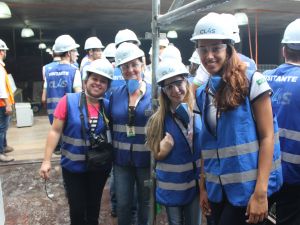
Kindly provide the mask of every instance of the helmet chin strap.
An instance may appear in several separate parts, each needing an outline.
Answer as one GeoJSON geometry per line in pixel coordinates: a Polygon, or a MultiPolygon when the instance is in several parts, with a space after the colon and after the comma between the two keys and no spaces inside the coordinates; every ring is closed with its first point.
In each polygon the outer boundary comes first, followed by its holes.
{"type": "Polygon", "coordinates": [[[88,94],[87,90],[85,90],[85,95],[92,99],[92,100],[96,100],[97,101],[101,99],[103,99],[103,97],[102,96],[98,98],[92,96],[88,94]]]}

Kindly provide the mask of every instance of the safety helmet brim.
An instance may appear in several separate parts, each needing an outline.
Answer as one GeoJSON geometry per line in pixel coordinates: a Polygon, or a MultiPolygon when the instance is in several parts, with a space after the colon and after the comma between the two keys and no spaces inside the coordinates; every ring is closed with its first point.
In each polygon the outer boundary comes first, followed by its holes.
{"type": "Polygon", "coordinates": [[[188,76],[188,72],[183,73],[173,72],[172,73],[168,73],[170,74],[164,76],[157,80],[157,84],[161,86],[163,81],[164,81],[170,78],[181,75],[186,76],[188,76]]]}
{"type": "Polygon", "coordinates": [[[114,70],[112,65],[107,59],[103,58],[104,59],[98,59],[91,62],[92,63],[88,65],[86,69],[86,76],[85,80],[89,77],[89,73],[93,73],[97,75],[102,76],[110,80],[113,80],[113,76],[114,70]]]}
{"type": "Polygon", "coordinates": [[[117,66],[121,66],[121,65],[133,60],[136,59],[143,57],[144,57],[144,53],[141,53],[135,56],[129,57],[119,62],[117,62],[119,63],[115,65],[117,66]]]}
{"type": "Polygon", "coordinates": [[[230,40],[230,39],[227,35],[215,34],[206,34],[204,35],[199,35],[193,36],[190,40],[193,42],[197,42],[197,40],[215,39],[216,40],[230,40]]]}
{"type": "MultiPolygon", "coordinates": [[[[86,72],[87,74],[89,73],[93,73],[97,75],[102,76],[110,80],[113,80],[111,76],[107,73],[101,72],[100,74],[99,70],[98,70],[91,68],[87,68],[86,72]]],[[[86,80],[88,77],[89,76],[86,76],[86,80]]]]}

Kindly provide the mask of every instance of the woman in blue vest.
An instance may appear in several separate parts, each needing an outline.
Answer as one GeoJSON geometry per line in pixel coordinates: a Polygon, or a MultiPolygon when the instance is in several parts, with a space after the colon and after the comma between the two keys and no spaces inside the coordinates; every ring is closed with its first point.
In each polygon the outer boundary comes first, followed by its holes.
{"type": "Polygon", "coordinates": [[[272,92],[263,75],[257,72],[246,70],[246,64],[241,61],[234,47],[233,36],[229,25],[223,22],[221,15],[216,13],[210,13],[199,20],[195,27],[194,33],[191,40],[195,42],[202,64],[211,76],[206,84],[197,89],[196,96],[196,102],[202,116],[202,127],[200,141],[203,170],[202,174],[205,179],[201,179],[200,186],[200,204],[203,212],[207,214],[211,213],[216,225],[222,225],[261,224],[268,215],[268,204],[271,196],[280,189],[282,182],[282,177],[277,123],[273,119],[270,96],[272,92]]]}
{"type": "Polygon", "coordinates": [[[62,134],[61,161],[62,173],[70,210],[70,217],[71,225],[98,225],[100,206],[103,189],[111,169],[111,162],[106,163],[96,171],[87,170],[86,157],[86,152],[100,145],[97,140],[102,140],[109,143],[111,139],[109,132],[109,122],[107,118],[108,100],[103,99],[104,94],[110,84],[113,74],[113,66],[105,59],[100,59],[92,62],[87,70],[88,74],[85,82],[86,88],[84,93],[77,93],[69,94],[61,99],[54,113],[54,122],[48,135],[44,159],[40,171],[41,178],[50,179],[51,163],[51,156],[62,134]]]}
{"type": "Polygon", "coordinates": [[[161,62],[158,66],[158,78],[157,83],[161,86],[161,90],[159,98],[159,107],[157,112],[149,119],[147,127],[147,146],[153,151],[156,162],[156,201],[165,206],[168,217],[168,221],[170,225],[198,225],[201,223],[199,201],[199,188],[198,183],[200,171],[200,151],[199,142],[200,138],[201,120],[199,116],[192,113],[194,100],[190,84],[187,79],[188,72],[185,66],[182,62],[166,59],[161,62]]]}
{"type": "Polygon", "coordinates": [[[115,188],[117,200],[117,213],[119,225],[127,225],[131,224],[132,215],[131,210],[134,200],[134,187],[136,183],[138,204],[137,219],[137,224],[142,225],[148,224],[149,204],[149,188],[144,186],[144,182],[150,178],[150,152],[145,146],[145,126],[148,120],[147,111],[151,109],[151,86],[142,80],[142,73],[144,69],[144,65],[142,60],[144,53],[138,46],[132,43],[128,43],[124,42],[118,46],[115,58],[116,66],[120,67],[126,84],[114,90],[110,98],[110,114],[113,127],[113,143],[115,156],[114,163],[114,170],[115,188]]]}

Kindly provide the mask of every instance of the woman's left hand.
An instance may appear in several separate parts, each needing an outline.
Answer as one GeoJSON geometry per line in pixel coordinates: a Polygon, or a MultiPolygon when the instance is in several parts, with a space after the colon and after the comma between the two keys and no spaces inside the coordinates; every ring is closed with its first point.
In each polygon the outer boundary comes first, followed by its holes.
{"type": "Polygon", "coordinates": [[[246,216],[249,216],[246,222],[251,224],[255,224],[259,222],[262,222],[268,215],[268,201],[267,194],[259,194],[255,192],[251,195],[251,196],[247,206],[246,212],[246,216]]]}

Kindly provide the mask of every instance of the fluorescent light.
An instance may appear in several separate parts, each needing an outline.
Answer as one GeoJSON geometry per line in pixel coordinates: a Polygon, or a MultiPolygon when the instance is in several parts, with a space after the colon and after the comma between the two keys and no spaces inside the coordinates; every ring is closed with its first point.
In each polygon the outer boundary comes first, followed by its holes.
{"type": "Polygon", "coordinates": [[[172,31],[168,31],[167,36],[169,38],[177,38],[178,36],[176,31],[174,30],[170,30],[172,31]]]}
{"type": "Polygon", "coordinates": [[[31,28],[27,27],[23,28],[21,32],[21,36],[22,38],[26,38],[34,36],[34,32],[31,28]]]}
{"type": "Polygon", "coordinates": [[[246,13],[242,12],[236,12],[234,15],[239,26],[243,25],[247,25],[248,23],[248,17],[246,13]]]}
{"type": "Polygon", "coordinates": [[[0,18],[2,19],[11,18],[11,12],[7,4],[3,2],[0,2],[0,18]]]}
{"type": "Polygon", "coordinates": [[[44,43],[40,43],[38,47],[40,49],[46,49],[46,44],[44,43]]]}

